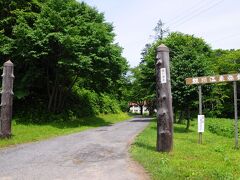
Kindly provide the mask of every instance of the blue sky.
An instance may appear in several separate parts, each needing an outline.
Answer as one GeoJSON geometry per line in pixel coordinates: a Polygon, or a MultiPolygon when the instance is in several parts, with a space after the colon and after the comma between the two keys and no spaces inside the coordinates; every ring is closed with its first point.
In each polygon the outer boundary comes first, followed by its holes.
{"type": "Polygon", "coordinates": [[[131,67],[137,66],[139,64],[141,56],[140,54],[145,44],[152,41],[151,35],[155,35],[153,30],[160,18],[171,31],[178,31],[189,34],[194,34],[195,36],[204,38],[209,45],[215,49],[217,48],[228,49],[240,49],[240,0],[160,0],[105,0],[83,0],[88,4],[97,8],[101,12],[105,14],[106,21],[113,23],[116,36],[115,41],[119,43],[124,49],[123,52],[123,56],[127,58],[131,67]]]}

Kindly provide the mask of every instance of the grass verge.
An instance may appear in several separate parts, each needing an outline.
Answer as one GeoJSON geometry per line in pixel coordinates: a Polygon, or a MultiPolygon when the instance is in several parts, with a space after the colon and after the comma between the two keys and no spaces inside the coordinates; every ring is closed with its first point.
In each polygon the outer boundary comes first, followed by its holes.
{"type": "Polygon", "coordinates": [[[49,138],[73,133],[78,132],[96,127],[105,126],[113,124],[121,121],[126,120],[131,118],[128,114],[124,113],[119,113],[121,114],[115,114],[101,115],[94,117],[90,117],[79,119],[73,119],[70,121],[66,121],[66,122],[63,120],[59,122],[55,122],[42,124],[20,123],[19,124],[17,120],[13,120],[12,127],[12,131],[13,135],[11,139],[0,139],[0,148],[18,144],[23,143],[37,141],[49,138]]]}
{"type": "MultiPolygon", "coordinates": [[[[156,143],[156,122],[152,122],[136,139],[130,150],[131,156],[141,164],[142,164],[154,180],[189,179],[217,179],[215,180],[224,179],[240,179],[240,150],[234,150],[234,138],[225,137],[214,134],[207,130],[203,134],[203,144],[198,144],[198,139],[197,126],[196,122],[192,122],[192,125],[187,133],[185,130],[185,125],[174,124],[174,148],[172,152],[168,154],[166,153],[159,153],[155,151],[156,143]]],[[[214,120],[218,121],[218,118],[214,120]]],[[[214,121],[212,118],[211,121],[214,121]]]]}

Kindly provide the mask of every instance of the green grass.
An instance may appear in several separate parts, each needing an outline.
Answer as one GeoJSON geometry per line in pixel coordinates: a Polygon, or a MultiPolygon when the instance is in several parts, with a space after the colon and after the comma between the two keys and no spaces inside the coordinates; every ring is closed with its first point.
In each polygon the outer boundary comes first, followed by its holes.
{"type": "MultiPolygon", "coordinates": [[[[136,139],[130,150],[131,156],[141,164],[143,165],[153,179],[157,180],[193,179],[214,179],[219,180],[224,179],[240,179],[240,150],[234,150],[234,138],[220,136],[212,133],[207,130],[203,134],[203,144],[198,144],[197,122],[195,120],[187,133],[185,130],[185,125],[174,124],[174,147],[172,153],[162,153],[156,152],[156,122],[152,122],[136,139]]],[[[210,121],[219,121],[219,119],[212,120],[210,121]]],[[[232,123],[230,120],[228,123],[232,123]]]]}
{"type": "Polygon", "coordinates": [[[49,138],[73,133],[78,132],[92,128],[97,127],[110,125],[121,121],[126,120],[131,118],[128,114],[124,113],[119,113],[121,114],[116,114],[100,115],[95,117],[91,117],[79,119],[73,119],[70,121],[64,122],[66,121],[62,120],[59,122],[48,123],[42,124],[18,123],[17,119],[13,120],[12,127],[12,131],[13,135],[11,139],[0,139],[0,148],[18,144],[23,143],[37,141],[49,138]]]}
{"type": "MultiPolygon", "coordinates": [[[[208,130],[213,133],[222,136],[232,138],[235,136],[235,121],[231,119],[227,119],[219,118],[217,119],[209,118],[206,123],[208,130]]],[[[238,129],[240,129],[240,125],[238,122],[238,129]]]]}

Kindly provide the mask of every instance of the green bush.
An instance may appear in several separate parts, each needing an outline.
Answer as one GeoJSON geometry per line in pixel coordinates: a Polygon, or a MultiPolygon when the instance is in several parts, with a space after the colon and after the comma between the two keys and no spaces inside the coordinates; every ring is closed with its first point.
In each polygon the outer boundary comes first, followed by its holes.
{"type": "Polygon", "coordinates": [[[108,94],[104,94],[104,93],[99,94],[93,91],[82,88],[75,88],[75,96],[73,100],[71,100],[75,102],[75,106],[74,110],[75,108],[78,114],[79,112],[79,116],[83,117],[84,116],[88,116],[97,115],[102,113],[106,114],[113,113],[117,113],[121,112],[120,104],[115,98],[108,94]]]}
{"type": "Polygon", "coordinates": [[[207,122],[206,122],[208,130],[212,133],[222,136],[231,138],[234,137],[234,129],[235,131],[234,124],[234,120],[230,119],[221,119],[217,118],[219,119],[207,119],[207,122]]]}
{"type": "Polygon", "coordinates": [[[82,88],[74,87],[74,93],[67,96],[68,100],[65,105],[64,110],[60,113],[52,113],[48,112],[46,108],[43,104],[39,103],[33,104],[24,104],[21,106],[15,106],[18,111],[14,112],[14,117],[17,122],[39,124],[49,122],[73,121],[79,118],[86,117],[95,116],[101,114],[116,114],[121,112],[120,104],[115,98],[108,94],[103,93],[99,94],[93,91],[82,88]]]}
{"type": "Polygon", "coordinates": [[[77,97],[76,98],[78,101],[76,105],[76,108],[80,114],[80,116],[89,116],[96,115],[100,113],[100,102],[99,95],[93,91],[88,90],[84,89],[79,89],[75,92],[77,93],[77,97]]]}
{"type": "Polygon", "coordinates": [[[100,113],[108,114],[109,113],[117,113],[121,112],[121,110],[120,105],[118,101],[112,97],[109,97],[111,96],[105,94],[101,94],[99,97],[100,101],[100,113]]]}

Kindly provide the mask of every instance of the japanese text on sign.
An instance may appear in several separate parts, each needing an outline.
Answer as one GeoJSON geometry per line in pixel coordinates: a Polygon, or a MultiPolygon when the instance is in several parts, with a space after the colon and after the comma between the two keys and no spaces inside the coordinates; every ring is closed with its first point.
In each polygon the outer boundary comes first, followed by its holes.
{"type": "Polygon", "coordinates": [[[161,75],[161,83],[164,84],[162,83],[167,83],[166,69],[167,68],[162,68],[160,69],[161,75]]]}
{"type": "Polygon", "coordinates": [[[225,82],[234,81],[239,81],[240,79],[240,73],[238,74],[228,74],[222,75],[210,76],[200,77],[186,78],[186,84],[198,84],[215,83],[225,82]]]}
{"type": "Polygon", "coordinates": [[[198,115],[198,132],[204,132],[204,122],[205,118],[204,115],[198,115]]]}

